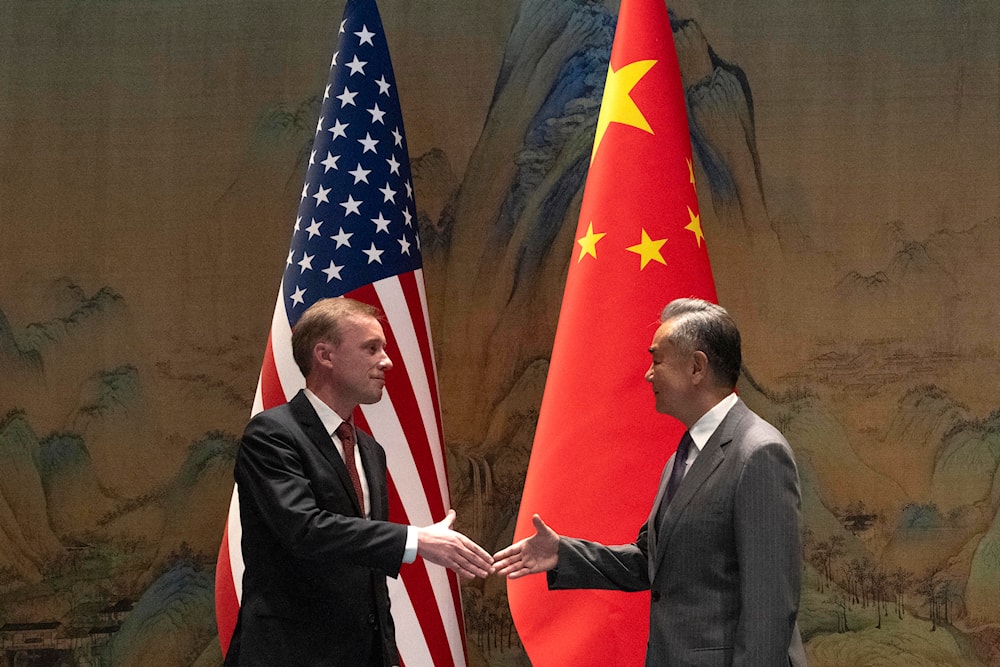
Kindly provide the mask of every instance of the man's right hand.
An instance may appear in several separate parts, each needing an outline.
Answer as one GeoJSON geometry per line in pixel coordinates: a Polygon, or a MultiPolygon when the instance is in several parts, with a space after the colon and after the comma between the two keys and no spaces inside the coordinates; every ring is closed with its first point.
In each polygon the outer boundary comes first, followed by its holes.
{"type": "Polygon", "coordinates": [[[452,508],[443,521],[418,529],[418,537],[417,554],[426,560],[454,571],[463,578],[486,577],[492,572],[492,557],[476,543],[464,535],[452,529],[457,515],[452,508]]]}
{"type": "Polygon", "coordinates": [[[539,515],[535,514],[532,519],[536,532],[533,536],[526,538],[495,554],[493,568],[495,573],[513,579],[554,569],[558,563],[558,547],[560,537],[542,521],[539,515]]]}

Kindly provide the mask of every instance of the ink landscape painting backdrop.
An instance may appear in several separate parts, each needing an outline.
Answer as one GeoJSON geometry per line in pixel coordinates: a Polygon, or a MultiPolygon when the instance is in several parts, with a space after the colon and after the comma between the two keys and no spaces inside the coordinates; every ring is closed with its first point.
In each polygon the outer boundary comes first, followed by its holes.
{"type": "MultiPolygon", "coordinates": [[[[234,451],[250,407],[344,2],[42,1],[0,7],[0,665],[219,665],[212,595],[215,561],[229,502],[234,451]]],[[[669,5],[688,106],[702,223],[720,301],[732,311],[746,339],[740,395],[788,436],[799,463],[806,531],[800,624],[812,665],[1000,665],[1000,337],[1000,40],[1000,7],[986,2],[783,3],[679,1],[669,5]]],[[[410,147],[453,502],[461,529],[492,551],[511,539],[547,368],[613,37],[618,4],[583,1],[383,0],[379,5],[390,45],[410,147]]],[[[528,665],[507,611],[504,581],[493,578],[462,587],[470,665],[528,665]]],[[[654,321],[663,303],[640,304],[654,321]]]]}

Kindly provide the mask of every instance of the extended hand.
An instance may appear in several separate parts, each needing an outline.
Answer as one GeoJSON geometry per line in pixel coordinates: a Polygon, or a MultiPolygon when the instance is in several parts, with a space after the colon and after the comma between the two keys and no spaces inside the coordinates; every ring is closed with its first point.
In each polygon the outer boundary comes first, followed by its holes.
{"type": "Polygon", "coordinates": [[[464,535],[452,529],[456,516],[455,510],[450,510],[444,520],[426,527],[418,528],[418,540],[417,555],[435,564],[451,569],[463,578],[486,577],[491,573],[492,557],[476,543],[464,535]]]}
{"type": "Polygon", "coordinates": [[[536,533],[532,536],[524,539],[499,552],[494,555],[494,573],[513,579],[554,569],[558,563],[558,555],[559,535],[549,528],[536,513],[532,518],[536,533]]]}

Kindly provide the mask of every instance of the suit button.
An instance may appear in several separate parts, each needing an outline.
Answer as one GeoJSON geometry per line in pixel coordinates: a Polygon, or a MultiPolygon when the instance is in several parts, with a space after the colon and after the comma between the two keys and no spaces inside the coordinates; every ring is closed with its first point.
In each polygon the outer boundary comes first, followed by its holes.
{"type": "Polygon", "coordinates": [[[661,596],[659,591],[652,591],[651,594],[651,601],[654,602],[659,602],[661,596]]]}
{"type": "Polygon", "coordinates": [[[377,627],[377,623],[376,618],[374,613],[370,613],[367,620],[368,620],[368,624],[372,627],[377,627]]]}

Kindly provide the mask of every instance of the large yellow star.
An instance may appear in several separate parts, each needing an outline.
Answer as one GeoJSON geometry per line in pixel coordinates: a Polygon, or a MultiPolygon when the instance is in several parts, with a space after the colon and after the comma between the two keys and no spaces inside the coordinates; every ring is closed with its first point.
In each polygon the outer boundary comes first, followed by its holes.
{"type": "Polygon", "coordinates": [[[596,245],[607,233],[595,233],[593,229],[593,223],[589,222],[586,234],[576,241],[582,247],[578,259],[579,263],[585,255],[590,255],[596,259],[597,258],[596,245]]]}
{"type": "Polygon", "coordinates": [[[593,162],[594,157],[610,124],[616,122],[632,126],[653,134],[651,127],[641,111],[630,96],[630,92],[642,77],[656,64],[656,60],[643,60],[630,63],[615,71],[609,66],[596,132],[591,161],[593,162]]]}
{"type": "Polygon", "coordinates": [[[685,228],[695,234],[698,245],[699,248],[704,237],[701,226],[699,215],[694,214],[694,213],[689,206],[688,210],[690,218],[690,223],[685,228]]]}
{"type": "Polygon", "coordinates": [[[651,261],[656,261],[666,266],[666,262],[660,253],[660,249],[667,240],[666,238],[659,240],[654,240],[650,238],[645,229],[641,229],[641,243],[627,248],[627,250],[640,255],[641,261],[640,270],[644,269],[647,264],[651,261]]]}

